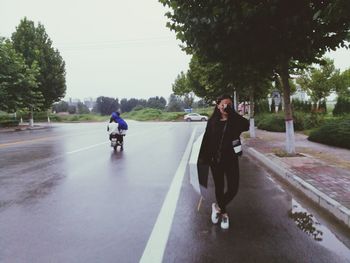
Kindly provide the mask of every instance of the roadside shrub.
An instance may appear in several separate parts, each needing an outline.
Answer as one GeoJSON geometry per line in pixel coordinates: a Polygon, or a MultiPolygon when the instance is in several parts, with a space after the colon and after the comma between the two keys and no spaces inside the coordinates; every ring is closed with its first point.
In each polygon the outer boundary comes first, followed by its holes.
{"type": "Polygon", "coordinates": [[[256,115],[255,118],[256,126],[260,129],[270,131],[281,132],[285,131],[285,125],[284,114],[279,113],[277,114],[264,114],[256,115]]]}
{"type": "Polygon", "coordinates": [[[173,112],[169,113],[163,113],[160,118],[160,120],[164,121],[168,121],[183,120],[183,116],[187,113],[183,112],[173,112]]]}
{"type": "Polygon", "coordinates": [[[308,138],[309,140],[334,146],[342,147],[345,148],[350,149],[350,117],[345,117],[347,118],[330,120],[324,123],[322,126],[315,130],[313,130],[308,138]]]}
{"type": "MultiPolygon", "coordinates": [[[[282,112],[275,114],[276,113],[268,114],[260,114],[255,116],[255,121],[258,128],[269,131],[281,132],[285,132],[285,117],[283,112],[282,112]]],[[[299,131],[311,129],[320,126],[324,121],[324,115],[316,113],[306,113],[297,111],[293,113],[293,122],[295,131],[299,131]]]]}
{"type": "Polygon", "coordinates": [[[17,120],[1,120],[0,123],[0,127],[15,127],[19,125],[19,121],[17,120]]]}

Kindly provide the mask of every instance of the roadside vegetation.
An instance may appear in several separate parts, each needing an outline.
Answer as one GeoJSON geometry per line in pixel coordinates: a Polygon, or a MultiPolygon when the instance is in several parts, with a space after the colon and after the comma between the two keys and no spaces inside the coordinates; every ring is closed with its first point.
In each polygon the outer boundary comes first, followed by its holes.
{"type": "MultiPolygon", "coordinates": [[[[344,95],[337,98],[337,104],[329,106],[323,105],[318,108],[310,102],[303,103],[296,100],[291,102],[296,108],[293,112],[294,127],[295,131],[299,131],[307,135],[309,140],[321,143],[350,149],[350,99],[344,95]]],[[[276,112],[270,112],[268,107],[262,108],[265,109],[257,113],[255,117],[256,122],[256,126],[260,129],[275,132],[285,132],[284,117],[282,112],[274,113],[276,112]]]]}

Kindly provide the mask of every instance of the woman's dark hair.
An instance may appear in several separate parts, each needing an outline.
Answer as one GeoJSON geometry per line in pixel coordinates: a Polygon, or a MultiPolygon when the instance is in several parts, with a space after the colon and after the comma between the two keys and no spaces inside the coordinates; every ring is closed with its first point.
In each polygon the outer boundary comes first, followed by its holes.
{"type": "Polygon", "coordinates": [[[229,95],[225,94],[220,96],[216,99],[216,102],[214,110],[212,115],[210,119],[214,119],[212,120],[216,121],[220,120],[221,116],[220,110],[217,107],[218,103],[219,105],[221,101],[225,99],[231,99],[229,100],[233,101],[232,97],[229,95]]]}

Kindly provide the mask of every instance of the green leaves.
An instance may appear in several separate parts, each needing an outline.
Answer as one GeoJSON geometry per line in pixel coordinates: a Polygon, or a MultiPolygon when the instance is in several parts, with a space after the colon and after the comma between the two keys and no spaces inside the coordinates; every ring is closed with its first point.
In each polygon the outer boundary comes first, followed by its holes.
{"type": "Polygon", "coordinates": [[[39,23],[36,27],[34,22],[24,18],[20,23],[11,37],[13,45],[17,52],[21,53],[23,56],[27,65],[30,66],[36,63],[39,70],[39,73],[37,77],[38,83],[38,90],[42,95],[44,100],[40,103],[36,104],[36,107],[44,110],[51,107],[52,103],[61,99],[64,95],[66,90],[65,69],[65,64],[59,52],[52,47],[52,41],[48,36],[43,25],[39,23]]]}
{"type": "Polygon", "coordinates": [[[9,40],[0,40],[0,109],[9,112],[14,112],[19,109],[23,109],[35,103],[40,104],[43,98],[42,94],[38,89],[38,84],[37,79],[39,72],[38,66],[35,62],[29,67],[20,53],[16,52],[12,44],[9,40]]]}

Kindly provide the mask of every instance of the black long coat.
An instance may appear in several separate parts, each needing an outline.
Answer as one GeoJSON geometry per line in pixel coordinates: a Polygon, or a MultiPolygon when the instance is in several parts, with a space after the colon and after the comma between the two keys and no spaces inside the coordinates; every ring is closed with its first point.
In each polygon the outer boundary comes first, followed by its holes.
{"type": "MultiPolygon", "coordinates": [[[[198,163],[201,164],[206,164],[210,165],[218,150],[219,144],[220,146],[222,136],[223,128],[219,118],[215,116],[209,119],[203,139],[199,154],[198,163]]],[[[236,155],[235,154],[232,145],[232,141],[238,139],[241,133],[249,129],[249,121],[233,110],[229,115],[227,122],[227,127],[223,139],[221,151],[223,156],[226,160],[234,159],[236,155]]]]}

